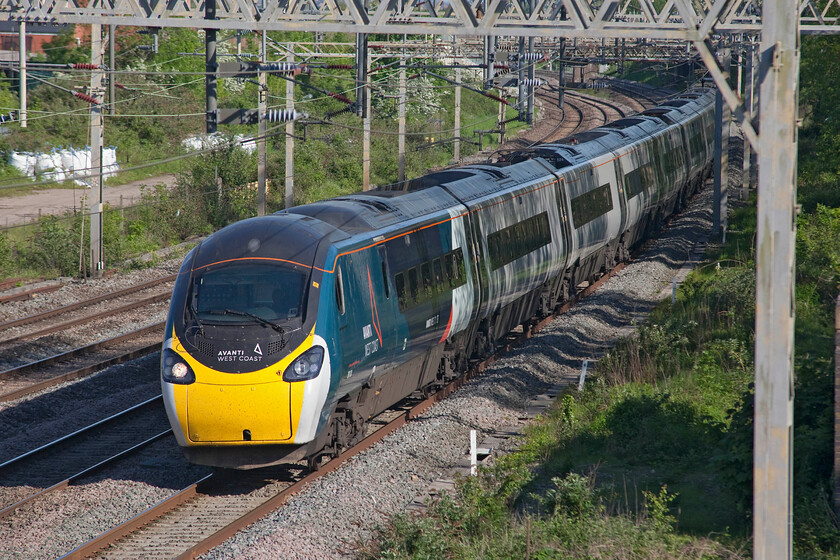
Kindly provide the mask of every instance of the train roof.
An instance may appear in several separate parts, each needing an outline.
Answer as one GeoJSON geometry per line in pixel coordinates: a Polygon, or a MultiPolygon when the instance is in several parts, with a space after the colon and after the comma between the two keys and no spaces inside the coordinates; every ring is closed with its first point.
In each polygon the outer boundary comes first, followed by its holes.
{"type": "Polygon", "coordinates": [[[300,214],[322,221],[350,235],[372,231],[400,223],[438,214],[458,205],[458,201],[442,188],[431,185],[428,188],[412,192],[378,189],[330,199],[288,209],[289,214],[300,214]]]}
{"type": "Polygon", "coordinates": [[[321,239],[334,233],[335,229],[328,225],[309,218],[296,216],[290,217],[276,213],[270,215],[246,219],[232,224],[208,237],[199,244],[192,268],[197,269],[220,262],[252,258],[273,258],[282,253],[291,261],[308,264],[312,262],[321,239]]]}

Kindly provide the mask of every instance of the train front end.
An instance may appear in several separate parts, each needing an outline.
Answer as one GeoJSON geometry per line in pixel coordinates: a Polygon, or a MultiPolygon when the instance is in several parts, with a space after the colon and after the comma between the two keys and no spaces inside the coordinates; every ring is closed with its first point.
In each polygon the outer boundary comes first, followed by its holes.
{"type": "Polygon", "coordinates": [[[198,245],[185,259],[178,276],[171,301],[161,359],[161,382],[166,411],[179,445],[190,462],[228,468],[250,468],[301,459],[310,453],[329,412],[324,411],[331,383],[330,355],[325,340],[315,332],[322,271],[316,265],[323,235],[299,216],[274,215],[246,220],[224,228],[198,245]]]}

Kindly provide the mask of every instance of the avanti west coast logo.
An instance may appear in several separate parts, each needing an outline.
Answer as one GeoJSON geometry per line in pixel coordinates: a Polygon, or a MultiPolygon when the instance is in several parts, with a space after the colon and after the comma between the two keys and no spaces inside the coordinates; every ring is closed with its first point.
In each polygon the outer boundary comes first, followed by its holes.
{"type": "Polygon", "coordinates": [[[262,361],[263,353],[258,342],[253,349],[249,352],[243,349],[222,349],[217,352],[217,360],[220,362],[232,362],[236,361],[243,362],[257,362],[262,361]]]}

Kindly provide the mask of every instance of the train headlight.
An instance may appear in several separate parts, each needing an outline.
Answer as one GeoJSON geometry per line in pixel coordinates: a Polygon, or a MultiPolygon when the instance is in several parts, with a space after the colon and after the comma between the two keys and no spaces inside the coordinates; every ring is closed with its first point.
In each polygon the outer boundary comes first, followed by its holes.
{"type": "Polygon", "coordinates": [[[168,348],[163,350],[161,360],[161,368],[163,380],[170,383],[177,384],[190,384],[195,382],[195,374],[187,363],[176,352],[168,348]]]}
{"type": "Polygon", "coordinates": [[[311,349],[304,353],[288,366],[283,375],[283,380],[289,382],[302,381],[312,379],[318,376],[323,362],[324,354],[324,348],[314,345],[311,349]]]}

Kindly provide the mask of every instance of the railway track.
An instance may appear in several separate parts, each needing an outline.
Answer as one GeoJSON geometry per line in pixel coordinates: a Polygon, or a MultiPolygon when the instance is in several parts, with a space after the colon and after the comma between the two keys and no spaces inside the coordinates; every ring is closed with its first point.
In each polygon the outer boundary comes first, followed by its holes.
{"type": "Polygon", "coordinates": [[[167,301],[176,275],[168,275],[161,278],[75,303],[0,323],[0,334],[3,346],[27,339],[33,339],[100,319],[163,301],[167,301]],[[154,295],[114,307],[110,304],[128,296],[154,289],[154,295]],[[37,327],[26,332],[6,336],[2,335],[10,330],[33,325],[37,327]],[[105,308],[91,313],[90,308],[106,302],[105,308]],[[57,318],[61,318],[60,322],[52,321],[57,318]]]}
{"type": "Polygon", "coordinates": [[[89,375],[105,368],[159,351],[164,327],[163,321],[124,334],[5,370],[0,372],[0,402],[15,400],[57,385],[89,375]]]}
{"type": "Polygon", "coordinates": [[[549,128],[540,130],[538,136],[531,135],[513,139],[505,143],[504,147],[496,151],[493,155],[526,149],[541,143],[548,143],[560,141],[572,135],[623,117],[627,116],[628,111],[614,102],[569,91],[565,92],[565,103],[561,110],[557,105],[557,98],[559,94],[559,87],[549,77],[546,87],[538,89],[535,95],[544,102],[544,111],[543,120],[552,120],[556,123],[549,128]]]}
{"type": "Polygon", "coordinates": [[[625,267],[621,264],[584,289],[575,298],[562,306],[553,314],[532,325],[521,333],[510,335],[506,344],[490,357],[473,365],[469,371],[427,398],[407,405],[406,401],[380,416],[392,417],[376,428],[363,440],[309,475],[301,464],[242,474],[238,472],[234,478],[217,473],[199,480],[133,518],[115,527],[65,555],[62,559],[84,559],[95,555],[97,559],[126,560],[137,558],[195,558],[228,539],[239,531],[275,510],[306,485],[331,472],[362,451],[369,448],[446,397],[550,322],[597,289],[613,275],[625,267]]]}
{"type": "Polygon", "coordinates": [[[107,367],[146,355],[158,349],[163,328],[161,321],[119,335],[55,353],[57,349],[69,347],[63,336],[56,338],[49,335],[63,333],[91,324],[90,332],[95,332],[93,325],[106,323],[105,331],[114,330],[110,326],[116,324],[119,330],[125,330],[123,326],[136,321],[129,314],[159,308],[161,317],[171,296],[171,287],[176,275],[166,276],[71,304],[0,323],[0,336],[6,335],[0,346],[3,358],[0,362],[0,402],[14,400],[62,383],[88,375],[107,367]]]}
{"type": "Polygon", "coordinates": [[[6,517],[25,504],[51,493],[59,491],[76,481],[90,475],[162,438],[172,435],[161,401],[162,397],[157,396],[14,458],[0,464],[0,480],[4,481],[0,489],[0,519],[6,517]]]}

